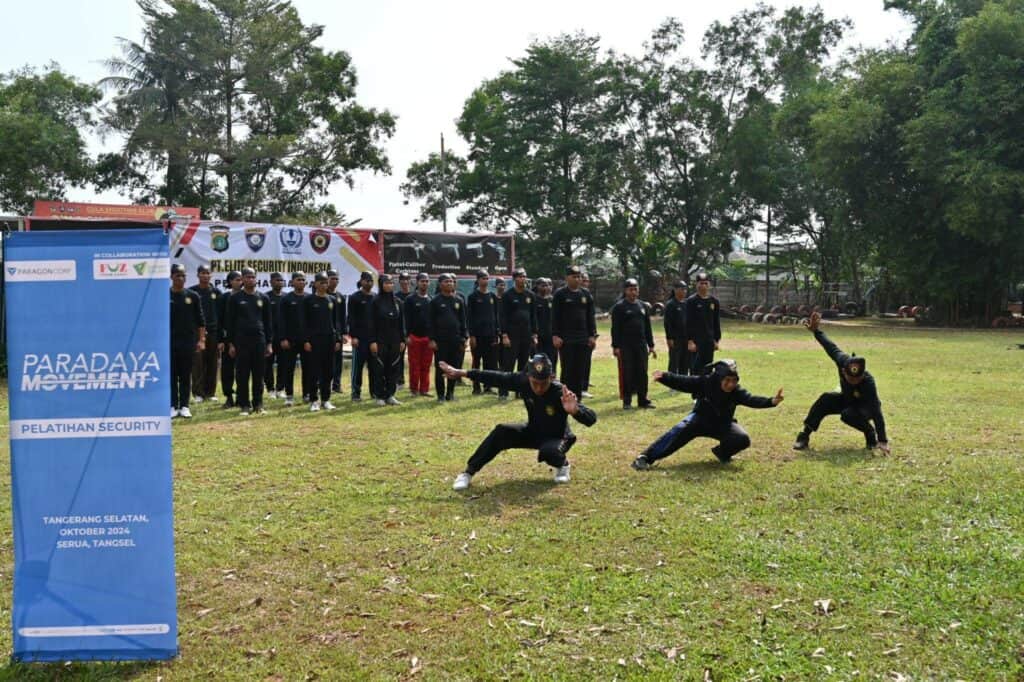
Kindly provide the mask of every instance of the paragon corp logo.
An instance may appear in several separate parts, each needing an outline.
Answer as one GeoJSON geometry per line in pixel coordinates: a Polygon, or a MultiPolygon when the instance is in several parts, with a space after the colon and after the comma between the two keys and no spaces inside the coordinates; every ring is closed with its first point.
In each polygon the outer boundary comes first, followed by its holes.
{"type": "Polygon", "coordinates": [[[95,352],[87,353],[26,354],[22,360],[21,391],[80,391],[141,389],[152,383],[159,381],[160,365],[157,353],[152,351],[132,352],[112,353],[95,352]]]}
{"type": "Polygon", "coordinates": [[[169,262],[165,259],[140,258],[128,259],[111,259],[102,258],[93,260],[93,280],[123,279],[160,279],[169,278],[170,274],[169,262]]]}
{"type": "Polygon", "coordinates": [[[5,278],[7,282],[73,281],[77,280],[76,260],[59,260],[57,261],[10,261],[5,264],[5,278]]]}

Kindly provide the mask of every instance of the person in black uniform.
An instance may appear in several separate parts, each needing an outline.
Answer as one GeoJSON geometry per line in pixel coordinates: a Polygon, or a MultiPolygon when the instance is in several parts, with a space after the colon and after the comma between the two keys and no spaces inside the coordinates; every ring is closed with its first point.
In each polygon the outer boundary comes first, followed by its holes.
{"type": "Polygon", "coordinates": [[[224,409],[232,408],[236,406],[234,398],[236,377],[236,360],[229,352],[229,344],[227,340],[226,320],[227,316],[227,308],[230,297],[242,289],[242,276],[240,271],[231,271],[227,275],[225,280],[228,288],[219,300],[218,319],[221,323],[219,347],[221,351],[221,385],[225,398],[224,409]]]}
{"type": "Polygon", "coordinates": [[[431,300],[428,316],[428,333],[430,340],[430,348],[434,351],[436,395],[438,401],[454,401],[454,388],[457,382],[457,378],[446,379],[440,365],[443,362],[456,368],[461,368],[464,358],[465,346],[468,336],[465,309],[460,298],[455,295],[455,276],[446,272],[439,277],[441,292],[431,300]]]}
{"type": "MultiPolygon", "coordinates": [[[[502,368],[504,372],[525,371],[533,351],[537,344],[537,326],[535,304],[535,295],[526,288],[527,273],[525,269],[517,268],[513,273],[513,288],[507,291],[501,300],[503,312],[502,344],[508,351],[502,368]]],[[[507,399],[509,393],[499,387],[499,400],[507,399]]]]}
{"type": "MultiPolygon", "coordinates": [[[[593,355],[593,351],[596,346],[596,339],[599,335],[595,333],[595,346],[591,347],[584,357],[585,365],[583,385],[583,390],[581,394],[581,398],[589,400],[592,396],[588,389],[592,387],[591,379],[591,375],[593,355]]],[[[585,270],[581,271],[580,285],[583,290],[588,292],[588,296],[593,300],[593,296],[590,290],[591,281],[588,273],[585,270]]]]}
{"type": "Polygon", "coordinates": [[[695,276],[697,292],[688,298],[686,304],[686,320],[687,348],[691,355],[691,367],[694,372],[703,371],[712,365],[715,351],[719,350],[719,342],[721,338],[720,317],[720,306],[718,300],[709,294],[711,284],[709,275],[702,271],[695,276]]]}
{"type": "Polygon", "coordinates": [[[200,296],[191,290],[184,287],[186,276],[185,266],[174,264],[171,269],[170,306],[171,354],[171,417],[192,418],[189,406],[191,388],[193,355],[204,350],[206,338],[206,331],[200,296]]]}
{"type": "Polygon", "coordinates": [[[688,345],[686,310],[686,302],[688,290],[685,282],[679,280],[674,283],[672,296],[667,302],[664,311],[663,321],[668,350],[669,359],[668,372],[676,374],[689,374],[691,369],[688,345]]]}
{"type": "Polygon", "coordinates": [[[642,409],[651,409],[655,407],[648,397],[648,355],[656,353],[650,319],[650,305],[638,298],[639,293],[638,280],[630,278],[624,282],[624,296],[611,308],[611,342],[614,354],[618,360],[621,398],[625,410],[632,409],[632,397],[636,394],[638,407],[642,409]]]}
{"type": "Polygon", "coordinates": [[[303,299],[303,319],[304,323],[303,344],[310,366],[311,383],[310,392],[310,411],[331,410],[337,409],[330,401],[334,362],[334,354],[340,346],[339,334],[336,325],[336,297],[328,293],[329,275],[323,272],[319,272],[314,275],[314,294],[303,299]]]}
{"type": "MultiPolygon", "coordinates": [[[[346,297],[338,289],[340,278],[338,271],[334,269],[329,269],[326,274],[328,279],[327,294],[334,298],[336,318],[335,325],[341,335],[346,328],[346,297]]],[[[337,351],[333,353],[332,362],[332,391],[340,394],[342,390],[341,378],[343,371],[343,351],[340,347],[337,351]]]]}
{"type": "Polygon", "coordinates": [[[559,351],[562,365],[561,380],[576,396],[582,396],[585,386],[587,359],[596,344],[597,333],[594,301],[587,290],[581,287],[582,272],[578,266],[570,266],[566,273],[566,285],[558,290],[553,296],[552,317],[553,344],[559,351]]]}
{"type": "MultiPolygon", "coordinates": [[[[507,291],[507,284],[505,278],[501,277],[496,277],[494,282],[495,292],[498,302],[498,329],[505,329],[504,311],[502,303],[504,295],[507,291]]],[[[507,364],[507,359],[510,353],[510,349],[502,344],[500,334],[498,338],[499,343],[496,347],[496,361],[499,368],[503,367],[507,364]]]]}
{"type": "Polygon", "coordinates": [[[433,356],[429,336],[429,315],[431,298],[428,293],[429,287],[429,275],[420,272],[416,277],[416,290],[406,299],[404,307],[404,317],[408,336],[407,341],[407,348],[409,359],[409,381],[411,396],[429,396],[430,368],[433,356]]]}
{"type": "Polygon", "coordinates": [[[809,448],[810,434],[817,430],[825,416],[838,414],[843,422],[864,434],[867,449],[877,447],[888,455],[891,451],[886,432],[886,427],[874,378],[866,369],[866,358],[844,354],[820,329],[821,314],[814,312],[804,325],[813,332],[815,338],[839,369],[840,391],[823,393],[812,406],[804,422],[804,429],[798,435],[793,447],[796,451],[809,448]]]}
{"type": "Polygon", "coordinates": [[[545,355],[552,361],[552,373],[557,375],[558,355],[552,341],[552,314],[553,298],[551,294],[552,290],[552,283],[549,278],[541,277],[536,280],[535,314],[537,322],[537,352],[545,355]]]}
{"type": "MultiPolygon", "coordinates": [[[[280,367],[280,354],[279,323],[280,305],[283,295],[282,291],[285,283],[283,275],[277,271],[270,275],[271,289],[267,294],[271,309],[271,318],[273,329],[270,336],[272,352],[266,359],[264,377],[267,395],[271,400],[282,396],[277,395],[279,381],[275,381],[275,363],[280,367]]],[[[281,373],[279,368],[277,374],[281,373]]]]}
{"type": "MultiPolygon", "coordinates": [[[[498,312],[500,301],[494,293],[489,291],[489,275],[485,269],[476,272],[476,289],[467,298],[467,322],[473,369],[497,370],[497,346],[500,342],[499,312],[498,312]]],[[[479,382],[473,382],[473,395],[481,394],[482,390],[479,382]]]]}
{"type": "Polygon", "coordinates": [[[395,284],[391,274],[381,274],[378,279],[378,293],[371,304],[369,339],[369,348],[371,359],[377,365],[372,375],[376,383],[374,391],[377,406],[400,405],[395,395],[402,370],[400,360],[405,349],[406,332],[404,318],[403,305],[394,292],[395,284]]]}
{"type": "Polygon", "coordinates": [[[528,423],[497,425],[469,459],[465,471],[457,477],[453,486],[454,490],[464,490],[469,487],[472,477],[504,449],[538,449],[538,460],[555,468],[555,483],[566,483],[570,482],[570,464],[566,456],[577,439],[568,424],[568,415],[587,427],[596,423],[597,417],[594,412],[579,402],[576,395],[563,385],[553,380],[552,364],[545,354],[538,354],[531,358],[526,373],[511,373],[476,370],[465,371],[441,362],[443,371],[451,380],[466,376],[473,380],[521,395],[528,413],[528,423]]]}
{"type": "Polygon", "coordinates": [[[348,332],[352,349],[351,398],[354,402],[360,402],[363,382],[363,368],[366,367],[370,392],[372,397],[374,391],[373,364],[369,362],[370,358],[369,347],[369,324],[370,306],[374,297],[372,293],[373,283],[373,274],[365,270],[360,276],[359,289],[348,297],[347,314],[348,320],[348,332]]]}
{"type": "Polygon", "coordinates": [[[195,353],[193,361],[192,388],[195,402],[200,403],[206,400],[217,403],[216,391],[218,364],[218,358],[220,351],[220,320],[218,313],[220,300],[223,296],[222,292],[211,283],[211,269],[205,265],[201,265],[196,269],[199,283],[189,288],[199,296],[205,323],[207,341],[202,350],[195,353]]]}
{"type": "Polygon", "coordinates": [[[649,469],[653,463],[670,455],[697,437],[707,437],[720,441],[711,451],[723,464],[750,445],[749,434],[733,419],[737,405],[760,409],[776,406],[784,400],[782,387],[772,398],[754,396],[740,386],[737,366],[734,360],[723,359],[713,364],[710,372],[692,376],[666,373],[658,370],[653,373],[653,378],[672,389],[692,394],[697,401],[692,411],[681,421],[643,451],[630,466],[637,470],[649,469]]]}
{"type": "MultiPolygon", "coordinates": [[[[303,352],[305,327],[304,316],[304,300],[308,295],[305,290],[306,278],[302,271],[292,272],[291,281],[292,291],[283,296],[279,308],[279,332],[281,352],[279,358],[278,374],[285,396],[285,407],[294,406],[294,377],[297,357],[303,352]]],[[[309,371],[303,363],[303,394],[308,395],[309,388],[305,376],[309,371]]]]}
{"type": "MultiPolygon", "coordinates": [[[[399,290],[395,292],[396,298],[402,306],[403,315],[404,317],[404,304],[406,300],[412,293],[412,276],[406,271],[401,271],[398,276],[399,290]]],[[[406,385],[405,376],[406,356],[408,349],[407,347],[401,354],[399,360],[399,373],[397,381],[397,386],[399,390],[406,385]]]]}
{"type": "Polygon", "coordinates": [[[265,366],[265,359],[272,351],[269,334],[273,331],[269,298],[256,289],[256,271],[247,267],[242,270],[242,289],[231,296],[227,306],[226,325],[229,354],[237,362],[238,404],[244,417],[253,412],[263,415],[263,373],[265,366]],[[249,394],[251,376],[252,386],[252,403],[249,394]]]}

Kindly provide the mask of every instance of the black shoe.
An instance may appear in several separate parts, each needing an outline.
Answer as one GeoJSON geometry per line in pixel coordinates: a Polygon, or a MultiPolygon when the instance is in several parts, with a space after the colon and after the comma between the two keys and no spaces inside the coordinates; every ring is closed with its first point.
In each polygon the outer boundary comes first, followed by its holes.
{"type": "Polygon", "coordinates": [[[481,389],[479,387],[475,387],[472,391],[472,395],[481,395],[482,393],[481,389]]]}
{"type": "Polygon", "coordinates": [[[798,435],[791,449],[799,451],[807,449],[809,446],[809,434],[802,432],[798,434],[798,435]]]}
{"type": "Polygon", "coordinates": [[[445,395],[445,401],[452,402],[456,400],[454,394],[450,393],[445,395]]]}
{"type": "Polygon", "coordinates": [[[223,405],[222,404],[222,409],[227,409],[236,407],[235,402],[232,396],[227,396],[223,405]]]}
{"type": "Polygon", "coordinates": [[[712,448],[712,453],[718,458],[720,462],[724,463],[728,463],[731,459],[733,455],[723,455],[720,449],[720,446],[715,446],[717,447],[712,448]]]}
{"type": "Polygon", "coordinates": [[[632,404],[629,402],[623,402],[623,406],[622,409],[625,410],[632,410],[632,404]]]}
{"type": "Polygon", "coordinates": [[[867,432],[865,436],[866,440],[866,449],[871,450],[875,449],[878,443],[876,433],[873,428],[867,432]]]}
{"type": "Polygon", "coordinates": [[[642,471],[647,470],[651,468],[651,464],[645,455],[641,454],[631,463],[631,467],[638,471],[642,471]]]}
{"type": "Polygon", "coordinates": [[[485,394],[494,394],[495,392],[493,388],[488,387],[483,390],[484,395],[485,394]]]}
{"type": "Polygon", "coordinates": [[[652,401],[648,400],[638,404],[639,409],[656,409],[656,407],[652,401]]]}

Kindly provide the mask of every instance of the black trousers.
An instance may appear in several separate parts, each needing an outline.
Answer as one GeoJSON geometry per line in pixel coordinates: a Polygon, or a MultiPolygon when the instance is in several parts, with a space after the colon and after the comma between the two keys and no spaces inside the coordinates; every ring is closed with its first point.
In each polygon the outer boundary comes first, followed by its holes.
{"type": "Polygon", "coordinates": [[[561,382],[579,398],[582,398],[582,393],[585,387],[586,370],[591,351],[587,341],[572,343],[564,342],[560,351],[562,367],[560,378],[561,382]]]}
{"type": "Polygon", "coordinates": [[[296,365],[298,354],[297,348],[300,342],[290,340],[288,349],[282,348],[278,354],[278,372],[277,383],[280,390],[285,390],[286,396],[290,398],[294,396],[294,381],[296,365]]]}
{"type": "Polygon", "coordinates": [[[302,393],[304,397],[309,397],[316,388],[315,376],[313,370],[313,361],[308,352],[306,352],[300,343],[301,350],[298,351],[300,366],[302,393]]]}
{"type": "Polygon", "coordinates": [[[363,369],[365,366],[368,377],[369,392],[373,398],[375,388],[374,379],[375,365],[372,361],[372,357],[369,349],[370,341],[366,339],[358,339],[358,345],[353,350],[352,354],[351,375],[350,379],[351,383],[351,394],[353,398],[361,397],[363,382],[363,369]]]}
{"type": "Polygon", "coordinates": [[[668,352],[669,360],[668,371],[672,373],[686,375],[690,374],[691,368],[691,360],[686,339],[673,339],[673,346],[668,352]]]}
{"type": "Polygon", "coordinates": [[[332,382],[332,391],[340,393],[342,392],[341,378],[343,370],[343,362],[344,358],[342,349],[333,352],[333,356],[332,365],[333,369],[332,382]]]}
{"type": "Polygon", "coordinates": [[[727,462],[735,455],[750,446],[750,436],[734,421],[725,426],[692,412],[643,451],[650,463],[667,457],[697,437],[706,437],[718,440],[720,444],[711,450],[721,462],[727,462]]]}
{"type": "Polygon", "coordinates": [[[545,462],[553,467],[561,467],[567,463],[567,453],[577,439],[574,435],[555,437],[532,433],[526,423],[520,424],[500,424],[495,427],[480,445],[467,463],[466,472],[472,475],[479,471],[502,451],[509,449],[538,449],[538,462],[545,462]]]}
{"type": "Polygon", "coordinates": [[[399,379],[402,371],[400,345],[396,343],[392,344],[378,343],[378,351],[376,356],[371,355],[370,362],[376,365],[371,375],[375,384],[373,393],[377,400],[386,400],[395,395],[399,379]]]}
{"type": "MultiPolygon", "coordinates": [[[[505,363],[502,367],[502,371],[507,372],[522,372],[527,370],[531,351],[533,347],[531,335],[513,335],[509,334],[510,346],[506,349],[508,352],[504,359],[505,363]]],[[[504,389],[499,389],[499,395],[505,396],[509,392],[504,389]]]]}
{"type": "Polygon", "coordinates": [[[646,346],[623,346],[619,360],[622,389],[622,398],[625,403],[631,403],[634,395],[638,397],[638,404],[645,404],[648,400],[648,350],[646,346]]]}
{"type": "Polygon", "coordinates": [[[693,375],[701,375],[708,372],[707,365],[711,364],[714,360],[714,342],[703,342],[696,342],[697,351],[691,354],[691,370],[693,375]]]}
{"type": "Polygon", "coordinates": [[[278,362],[280,350],[278,344],[274,343],[272,346],[272,352],[270,356],[265,357],[264,382],[266,390],[270,393],[278,389],[275,381],[275,363],[278,362]]]}
{"type": "Polygon", "coordinates": [[[246,409],[260,409],[263,404],[263,374],[265,367],[265,357],[266,343],[262,336],[235,341],[237,372],[237,403],[239,407],[246,409]],[[251,380],[252,399],[250,403],[250,378],[251,380]]]}
{"type": "Polygon", "coordinates": [[[538,343],[536,351],[544,354],[551,360],[553,368],[553,375],[557,375],[558,359],[558,352],[554,347],[552,339],[550,336],[546,337],[540,336],[538,339],[538,343]]]}
{"type": "Polygon", "coordinates": [[[804,422],[808,430],[813,432],[818,429],[825,416],[838,414],[843,422],[864,434],[869,444],[874,444],[876,440],[875,432],[868,415],[857,407],[852,405],[846,405],[842,394],[837,392],[828,392],[821,395],[812,406],[804,422]]]}
{"type": "MultiPolygon", "coordinates": [[[[497,358],[498,358],[499,350],[495,343],[498,339],[494,336],[476,336],[476,347],[471,349],[471,355],[472,369],[497,370],[499,366],[497,358]]],[[[478,382],[473,382],[473,392],[478,394],[481,390],[481,384],[478,382]]]]}
{"type": "Polygon", "coordinates": [[[438,398],[446,397],[450,399],[454,394],[454,388],[459,380],[447,379],[439,367],[439,363],[443,361],[460,370],[463,364],[465,347],[462,339],[435,339],[437,346],[434,356],[435,372],[435,385],[438,398]]]}
{"type": "Polygon", "coordinates": [[[593,351],[588,344],[584,358],[584,374],[582,387],[584,391],[588,390],[591,385],[590,378],[591,378],[592,360],[593,351]]]}
{"type": "Polygon", "coordinates": [[[228,351],[229,344],[225,343],[223,352],[221,354],[221,384],[223,393],[229,400],[234,398],[235,393],[236,369],[236,359],[231,357],[228,351]]]}
{"type": "Polygon", "coordinates": [[[172,347],[171,354],[171,407],[177,409],[188,407],[191,390],[193,355],[195,351],[194,345],[172,347]]]}
{"type": "Polygon", "coordinates": [[[217,342],[213,340],[217,338],[218,334],[215,328],[207,337],[206,344],[203,351],[195,351],[193,358],[192,371],[192,387],[194,396],[206,399],[215,396],[216,390],[219,352],[217,346],[217,342]]]}
{"type": "Polygon", "coordinates": [[[325,402],[330,399],[333,374],[334,339],[332,335],[315,335],[310,340],[311,350],[305,354],[308,359],[310,378],[310,390],[309,394],[311,403],[318,400],[325,402]]]}

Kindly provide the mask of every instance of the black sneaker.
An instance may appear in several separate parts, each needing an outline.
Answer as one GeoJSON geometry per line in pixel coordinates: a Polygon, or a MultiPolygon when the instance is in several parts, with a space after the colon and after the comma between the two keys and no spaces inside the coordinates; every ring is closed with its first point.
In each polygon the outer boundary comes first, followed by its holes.
{"type": "Polygon", "coordinates": [[[475,387],[472,391],[472,395],[481,395],[482,393],[481,389],[479,387],[475,387]]]}
{"type": "Polygon", "coordinates": [[[656,409],[656,407],[652,401],[648,400],[638,404],[639,409],[656,409]]]}
{"type": "Polygon", "coordinates": [[[730,455],[723,455],[721,451],[721,446],[716,446],[712,449],[712,453],[717,457],[721,463],[727,463],[731,460],[732,456],[730,455]]]}
{"type": "Polygon", "coordinates": [[[227,396],[223,405],[222,404],[222,409],[227,409],[236,407],[235,402],[232,396],[227,396]]]}
{"type": "Polygon", "coordinates": [[[865,434],[866,441],[866,449],[871,450],[875,449],[877,446],[877,441],[876,432],[872,429],[865,434]]]}
{"type": "Polygon", "coordinates": [[[632,410],[632,404],[629,402],[625,402],[624,401],[622,410],[632,410]]]}
{"type": "Polygon", "coordinates": [[[638,471],[642,471],[647,470],[651,468],[651,464],[645,455],[641,454],[631,463],[631,467],[638,471]]]}
{"type": "Polygon", "coordinates": [[[807,449],[809,446],[809,435],[801,431],[798,435],[791,449],[799,451],[807,449]]]}

